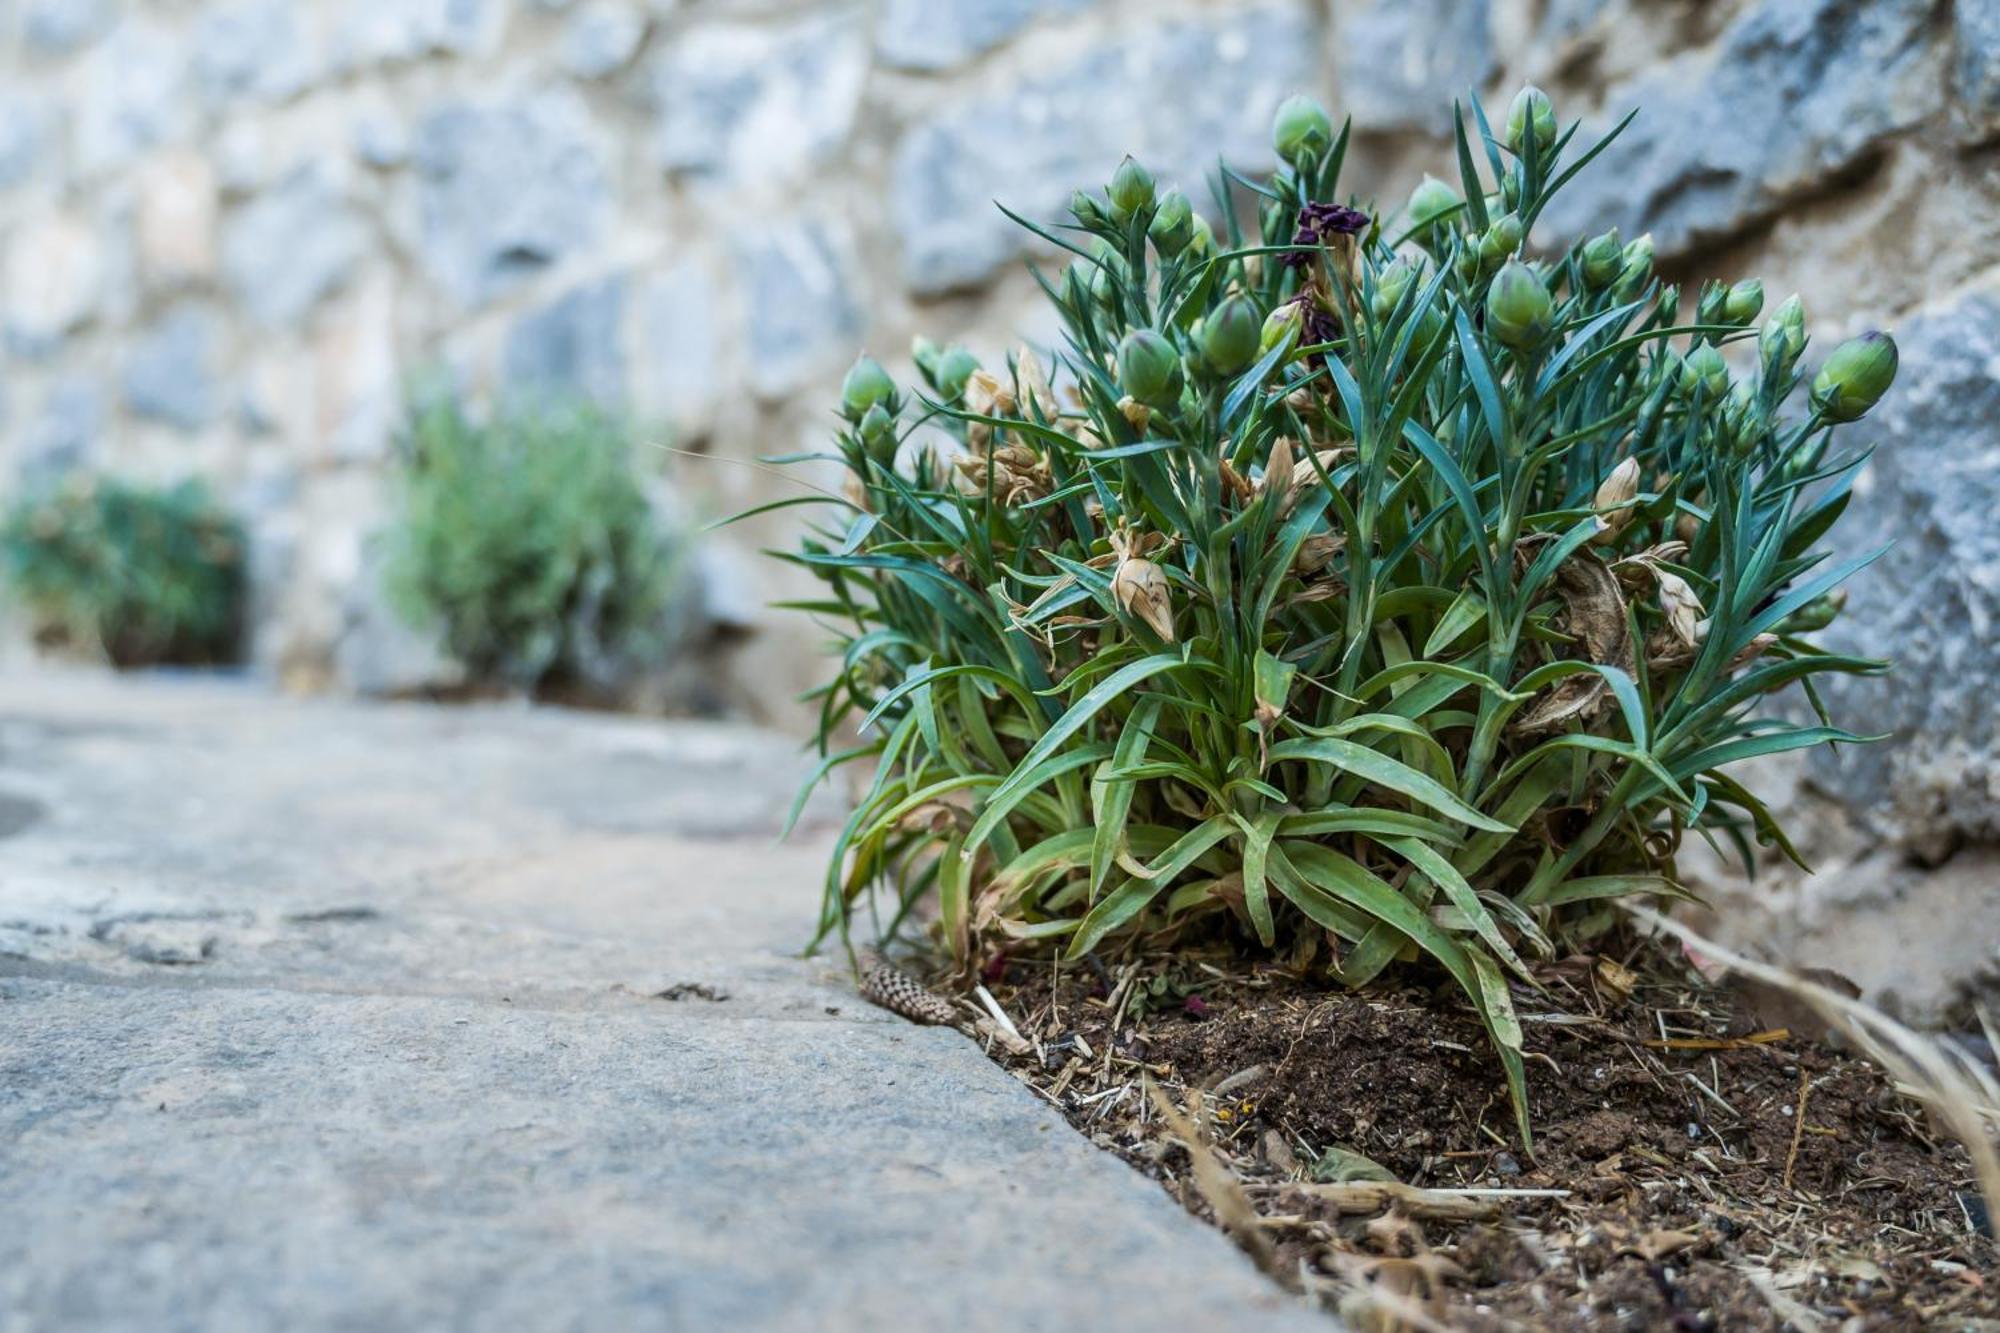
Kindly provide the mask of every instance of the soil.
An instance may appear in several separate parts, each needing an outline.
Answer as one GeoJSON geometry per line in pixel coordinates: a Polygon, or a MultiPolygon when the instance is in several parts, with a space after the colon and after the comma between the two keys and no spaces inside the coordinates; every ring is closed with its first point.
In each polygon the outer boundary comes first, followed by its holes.
{"type": "Polygon", "coordinates": [[[1285,1285],[1319,1293],[1355,1327],[1588,1330],[2000,1328],[2000,1281],[1989,1224],[1963,1150],[1938,1134],[1877,1068],[1801,1034],[1761,1023],[1755,1004],[1672,966],[1642,980],[1613,960],[1572,959],[1551,970],[1546,995],[1522,1003],[1534,1149],[1522,1148],[1498,1063],[1477,1020],[1449,995],[1415,990],[1351,992],[1218,956],[1210,960],[1135,961],[1113,971],[1019,960],[988,968],[987,985],[1023,1040],[983,1020],[989,1050],[1102,1146],[1118,1153],[1202,1216],[1221,1221],[1285,1285]],[[1432,1191],[1495,1191],[1445,1195],[1364,1183],[1369,1175],[1432,1191]],[[1204,1171],[1190,1157],[1189,1134],[1212,1159],[1204,1171]]]}

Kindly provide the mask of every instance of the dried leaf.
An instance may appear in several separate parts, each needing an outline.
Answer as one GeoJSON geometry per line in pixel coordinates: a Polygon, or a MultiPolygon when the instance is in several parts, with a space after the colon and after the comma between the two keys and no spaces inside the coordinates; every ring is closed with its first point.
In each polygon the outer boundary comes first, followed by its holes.
{"type": "MultiPolygon", "coordinates": [[[[1624,601],[1614,576],[1601,560],[1581,550],[1556,569],[1556,587],[1564,602],[1563,628],[1583,649],[1579,656],[1600,664],[1617,666],[1630,673],[1636,666],[1624,601]]],[[[1604,678],[1593,673],[1566,677],[1528,708],[1514,724],[1516,731],[1528,733],[1554,729],[1575,718],[1589,716],[1609,690],[1604,678]]]]}

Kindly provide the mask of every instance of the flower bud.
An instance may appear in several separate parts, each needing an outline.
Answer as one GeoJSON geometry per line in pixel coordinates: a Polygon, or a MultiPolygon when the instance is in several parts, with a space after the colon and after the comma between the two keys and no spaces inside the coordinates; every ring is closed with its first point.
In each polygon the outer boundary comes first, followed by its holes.
{"type": "Polygon", "coordinates": [[[1782,621],[1779,626],[1780,632],[1790,634],[1810,632],[1826,628],[1839,616],[1847,601],[1846,589],[1836,589],[1810,601],[1782,621]]]}
{"type": "Polygon", "coordinates": [[[1205,321],[1201,337],[1203,356],[1210,367],[1221,375],[1235,375],[1246,369],[1257,359],[1262,339],[1262,324],[1255,301],[1247,295],[1237,294],[1225,299],[1205,321]]]}
{"type": "Polygon", "coordinates": [[[1752,322],[1761,311],[1764,303],[1764,291],[1761,281],[1754,279],[1744,279],[1729,287],[1724,302],[1724,315],[1727,322],[1745,327],[1752,322]]]}
{"type": "Polygon", "coordinates": [[[1726,285],[1712,280],[1704,281],[1697,304],[1696,322],[1703,325],[1719,325],[1727,322],[1725,308],[1729,289],[1726,285]]]}
{"type": "Polygon", "coordinates": [[[1427,174],[1410,196],[1407,212],[1412,229],[1421,229],[1434,223],[1443,216],[1461,205],[1462,199],[1449,185],[1427,174]]]}
{"type": "Polygon", "coordinates": [[[1523,228],[1518,215],[1509,213],[1493,221],[1479,241],[1479,256],[1485,267],[1496,267],[1519,250],[1523,237],[1523,228]]]}
{"type": "Polygon", "coordinates": [[[970,377],[980,367],[977,358],[963,346],[953,345],[943,350],[936,360],[935,385],[947,401],[955,401],[960,398],[970,377]]]}
{"type": "Polygon", "coordinates": [[[1139,403],[1162,409],[1171,408],[1177,400],[1182,379],[1179,356],[1168,340],[1152,330],[1140,329],[1128,334],[1118,347],[1117,356],[1119,382],[1127,394],[1139,403]]]}
{"type": "Polygon", "coordinates": [[[1530,267],[1518,260],[1510,260],[1493,279],[1486,296],[1486,330],[1506,345],[1519,349],[1532,348],[1547,336],[1552,324],[1552,300],[1546,287],[1530,267]]]}
{"type": "Polygon", "coordinates": [[[1143,557],[1129,555],[1119,560],[1111,581],[1111,590],[1120,607],[1128,614],[1144,622],[1163,640],[1171,642],[1175,639],[1170,584],[1164,571],[1154,562],[1143,557]]]}
{"type": "Polygon", "coordinates": [[[1681,369],[1681,382],[1683,390],[1690,395],[1700,392],[1711,402],[1720,402],[1730,391],[1730,378],[1727,365],[1720,351],[1711,344],[1704,343],[1689,353],[1681,369]]]}
{"type": "Polygon", "coordinates": [[[1629,457],[1620,462],[1599,486],[1592,499],[1592,508],[1596,511],[1594,544],[1603,544],[1612,540],[1631,522],[1633,515],[1631,505],[1638,495],[1641,469],[1637,458],[1629,457]]]}
{"type": "Polygon", "coordinates": [[[1418,269],[1406,260],[1399,258],[1381,270],[1376,279],[1376,285],[1371,301],[1371,310],[1377,321],[1385,321],[1390,318],[1403,296],[1418,276],[1418,269]]]}
{"type": "Polygon", "coordinates": [[[1580,265],[1585,285],[1592,290],[1598,290],[1608,286],[1618,278],[1624,269],[1625,255],[1618,231],[1615,227],[1590,239],[1580,253],[1580,265]]]}
{"type": "Polygon", "coordinates": [[[1500,183],[1500,197],[1503,207],[1507,210],[1514,210],[1520,206],[1523,187],[1520,167],[1503,173],[1500,183]]]}
{"type": "Polygon", "coordinates": [[[878,404],[894,405],[896,386],[884,368],[873,358],[862,354],[844,377],[841,390],[843,415],[851,422],[859,423],[870,408],[878,404]]]}
{"type": "Polygon", "coordinates": [[[1767,321],[1759,337],[1760,358],[1765,379],[1774,383],[1788,375],[1805,344],[1803,304],[1797,294],[1788,297],[1767,321]]]}
{"type": "Polygon", "coordinates": [[[1152,204],[1155,196],[1154,180],[1149,171],[1128,154],[1123,159],[1114,173],[1108,189],[1113,219],[1122,223],[1152,204]]]}
{"type": "Polygon", "coordinates": [[[1319,102],[1309,96],[1293,95],[1280,104],[1274,117],[1272,135],[1274,149],[1282,160],[1296,168],[1304,163],[1321,159],[1331,146],[1334,131],[1328,113],[1319,102]]]}
{"type": "Polygon", "coordinates": [[[941,350],[933,340],[923,335],[918,335],[912,338],[911,349],[912,359],[922,373],[926,376],[934,380],[938,358],[941,350]]]}
{"type": "Polygon", "coordinates": [[[1618,290],[1625,295],[1635,292],[1651,277],[1654,258],[1654,242],[1650,233],[1646,233],[1626,244],[1624,251],[1623,266],[1617,282],[1618,290]]]}
{"type": "Polygon", "coordinates": [[[1104,226],[1107,220],[1105,205],[1096,197],[1081,189],[1073,193],[1070,205],[1070,212],[1078,224],[1088,229],[1095,230],[1104,226]]]}
{"type": "Polygon", "coordinates": [[[1865,415],[1880,399],[1892,383],[1898,367],[1898,353],[1894,341],[1887,333],[1872,331],[1840,345],[1826,361],[1812,383],[1811,399],[1814,408],[1835,422],[1851,422],[1865,415]]]}
{"type": "Polygon", "coordinates": [[[1170,189],[1160,200],[1148,229],[1148,234],[1162,258],[1172,258],[1182,253],[1192,240],[1194,214],[1187,196],[1178,189],[1170,189]]]}
{"type": "Polygon", "coordinates": [[[893,419],[881,403],[877,402],[871,405],[862,416],[858,426],[858,430],[869,457],[886,466],[893,458],[897,442],[893,419]]]}
{"type": "Polygon", "coordinates": [[[1296,302],[1286,302],[1275,309],[1265,318],[1260,335],[1260,355],[1268,353],[1282,342],[1288,346],[1295,346],[1302,328],[1303,312],[1296,302]]]}
{"type": "Polygon", "coordinates": [[[1204,258],[1213,255],[1215,250],[1213,229],[1205,217],[1197,213],[1193,217],[1191,227],[1191,237],[1186,251],[1190,256],[1204,258]]]}
{"type": "Polygon", "coordinates": [[[1509,149],[1519,155],[1525,151],[1524,137],[1531,127],[1537,148],[1545,151],[1553,145],[1557,136],[1556,116],[1548,95],[1530,83],[1517,93],[1510,106],[1505,123],[1504,140],[1509,149]]]}

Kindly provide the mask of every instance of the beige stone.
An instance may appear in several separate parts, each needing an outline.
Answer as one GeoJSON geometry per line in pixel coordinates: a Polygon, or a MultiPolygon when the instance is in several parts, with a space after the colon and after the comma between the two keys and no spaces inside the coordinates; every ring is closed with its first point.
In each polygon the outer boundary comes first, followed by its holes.
{"type": "Polygon", "coordinates": [[[210,277],[215,269],[218,187],[216,171],[208,159],[193,150],[177,149],[158,154],[139,172],[136,223],[138,256],[144,278],[152,286],[169,286],[210,277]]]}
{"type": "Polygon", "coordinates": [[[33,345],[60,338],[82,327],[92,316],[103,289],[105,259],[102,246],[92,228],[80,218],[66,213],[51,213],[25,225],[8,240],[4,266],[7,331],[16,339],[33,345]]]}

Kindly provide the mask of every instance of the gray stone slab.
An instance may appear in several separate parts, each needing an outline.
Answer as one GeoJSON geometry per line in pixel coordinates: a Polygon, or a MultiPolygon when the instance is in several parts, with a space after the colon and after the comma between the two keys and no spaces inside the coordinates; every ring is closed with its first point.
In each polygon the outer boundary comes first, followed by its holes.
{"type": "Polygon", "coordinates": [[[1327,1328],[1147,1181],[1087,1143],[958,1033],[913,1027],[857,1002],[840,966],[799,959],[833,809],[809,808],[800,842],[770,841],[802,761],[789,741],[751,731],[499,707],[440,709],[270,700],[242,683],[0,678],[0,1333],[31,1329],[830,1328],[1327,1328]],[[657,998],[680,982],[726,998],[657,998]]]}

